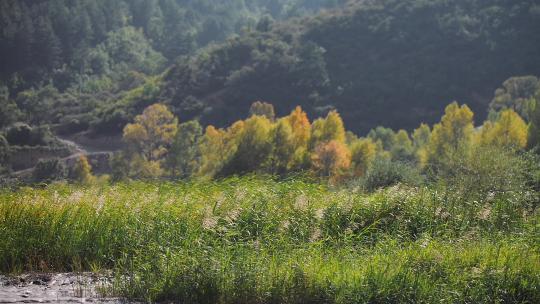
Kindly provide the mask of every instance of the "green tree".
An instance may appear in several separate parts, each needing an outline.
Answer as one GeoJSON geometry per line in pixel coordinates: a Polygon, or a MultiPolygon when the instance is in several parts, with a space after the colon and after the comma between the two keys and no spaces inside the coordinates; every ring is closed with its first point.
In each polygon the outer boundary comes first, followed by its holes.
{"type": "Polygon", "coordinates": [[[0,85],[0,128],[6,127],[13,123],[17,121],[21,118],[22,114],[18,107],[16,103],[9,99],[9,91],[6,86],[0,85]]]}
{"type": "Polygon", "coordinates": [[[416,156],[417,162],[421,169],[425,167],[427,163],[427,147],[429,143],[431,136],[431,131],[430,127],[426,124],[421,124],[420,127],[414,130],[412,138],[413,138],[413,145],[416,156]]]}
{"type": "Polygon", "coordinates": [[[200,156],[199,143],[203,134],[203,129],[199,122],[194,120],[180,124],[167,157],[167,163],[173,177],[178,177],[185,178],[190,177],[199,169],[200,163],[200,156]]]}
{"type": "Polygon", "coordinates": [[[391,150],[395,143],[395,139],[396,135],[394,131],[392,129],[383,127],[379,126],[369,132],[367,136],[376,142],[379,141],[381,142],[384,150],[389,151],[391,150]]]}
{"type": "Polygon", "coordinates": [[[265,116],[267,118],[272,121],[275,119],[275,112],[274,107],[272,104],[264,102],[258,101],[256,101],[251,105],[250,110],[250,116],[257,115],[261,116],[265,116]]]}
{"type": "Polygon", "coordinates": [[[50,159],[40,160],[35,167],[33,171],[33,180],[36,182],[49,182],[61,180],[66,177],[66,171],[65,164],[56,158],[54,159],[50,159]]]}
{"type": "Polygon", "coordinates": [[[527,145],[530,149],[536,147],[540,145],[540,89],[537,94],[537,98],[533,102],[530,111],[530,121],[528,131],[528,138],[527,145]]]}
{"type": "Polygon", "coordinates": [[[540,80],[534,76],[524,76],[520,77],[513,77],[507,80],[503,83],[502,87],[496,90],[495,95],[489,106],[491,116],[496,116],[495,113],[498,113],[506,109],[511,109],[520,114],[523,118],[528,119],[529,110],[531,97],[533,97],[537,90],[540,90],[540,80]]]}
{"type": "Polygon", "coordinates": [[[286,118],[282,118],[276,123],[271,132],[271,142],[272,150],[269,159],[269,169],[271,173],[282,174],[286,173],[290,168],[292,164],[295,152],[294,137],[293,132],[288,120],[286,118]]]}
{"type": "Polygon", "coordinates": [[[430,127],[426,124],[422,123],[418,128],[413,131],[412,139],[413,141],[413,146],[416,151],[423,148],[424,147],[428,144],[431,136],[431,131],[430,127]]]}
{"type": "Polygon", "coordinates": [[[399,130],[396,134],[394,143],[390,151],[393,159],[397,161],[405,161],[405,162],[414,160],[414,151],[413,144],[406,130],[399,130]]]}
{"type": "Polygon", "coordinates": [[[226,164],[220,175],[242,174],[256,171],[262,168],[267,161],[271,151],[270,133],[272,128],[272,124],[270,120],[263,116],[253,116],[246,120],[243,129],[240,134],[237,149],[230,161],[226,164]]]}

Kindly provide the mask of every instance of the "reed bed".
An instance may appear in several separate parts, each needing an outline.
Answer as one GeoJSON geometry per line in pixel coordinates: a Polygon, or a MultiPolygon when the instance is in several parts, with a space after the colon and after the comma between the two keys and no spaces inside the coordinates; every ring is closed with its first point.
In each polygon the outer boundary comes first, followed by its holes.
{"type": "Polygon", "coordinates": [[[243,177],[210,182],[154,183],[137,182],[87,187],[59,184],[40,189],[26,188],[0,193],[0,272],[17,273],[29,271],[112,271],[115,278],[113,286],[105,293],[151,302],[212,303],[540,303],[540,228],[536,194],[527,192],[490,194],[485,199],[469,201],[458,193],[439,187],[420,187],[396,186],[368,194],[349,189],[332,189],[323,185],[302,180],[277,181],[271,178],[243,177]]]}

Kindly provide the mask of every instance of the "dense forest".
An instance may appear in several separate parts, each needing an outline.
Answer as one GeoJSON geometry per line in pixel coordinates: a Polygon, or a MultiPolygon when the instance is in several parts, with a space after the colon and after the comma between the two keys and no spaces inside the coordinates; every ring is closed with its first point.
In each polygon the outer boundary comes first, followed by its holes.
{"type": "Polygon", "coordinates": [[[202,1],[3,1],[0,20],[3,25],[0,49],[2,64],[2,113],[4,126],[19,119],[32,124],[50,124],[59,130],[69,132],[90,130],[95,134],[119,134],[123,126],[147,106],[156,102],[168,104],[176,115],[184,119],[199,118],[203,124],[226,125],[246,115],[250,104],[257,99],[273,103],[278,114],[284,115],[299,103],[312,116],[324,116],[330,109],[339,109],[349,127],[356,132],[366,132],[378,125],[411,129],[421,121],[432,123],[441,115],[445,105],[455,100],[466,103],[483,119],[496,87],[511,76],[540,74],[540,7],[532,0],[508,1],[415,1],[302,1],[223,1],[218,4],[202,1]]]}
{"type": "Polygon", "coordinates": [[[8,1],[1,2],[0,24],[2,24],[0,52],[2,65],[1,78],[13,93],[38,85],[52,84],[61,91],[86,81],[88,77],[125,73],[133,70],[150,74],[157,73],[179,56],[192,54],[196,50],[213,42],[222,41],[232,34],[253,28],[261,17],[281,19],[303,15],[321,8],[335,6],[339,1],[324,1],[266,0],[256,1],[230,0],[218,2],[185,0],[71,1],[58,0],[44,1],[8,1]]]}

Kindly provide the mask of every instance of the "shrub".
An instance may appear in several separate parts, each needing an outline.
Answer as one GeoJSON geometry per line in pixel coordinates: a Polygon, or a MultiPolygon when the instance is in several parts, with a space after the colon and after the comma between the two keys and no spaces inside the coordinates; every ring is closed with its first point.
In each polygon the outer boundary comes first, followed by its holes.
{"type": "Polygon", "coordinates": [[[533,167],[538,166],[534,164],[534,157],[523,154],[519,154],[509,148],[493,146],[478,146],[469,151],[457,154],[450,160],[451,166],[447,166],[446,170],[439,170],[436,175],[431,177],[439,183],[446,184],[453,191],[470,198],[481,199],[489,195],[500,193],[518,192],[530,190],[531,186],[530,184],[534,182],[534,172],[533,167]]]}
{"type": "Polygon", "coordinates": [[[49,159],[45,160],[40,160],[34,169],[33,174],[33,180],[36,182],[50,182],[63,179],[66,177],[66,169],[64,164],[58,159],[49,159]]]}
{"type": "Polygon", "coordinates": [[[422,183],[423,178],[417,169],[407,163],[397,161],[393,161],[386,158],[379,157],[375,159],[367,172],[366,176],[360,181],[362,186],[365,190],[370,191],[394,185],[399,183],[403,183],[413,185],[418,185],[422,183]]]}
{"type": "Polygon", "coordinates": [[[88,161],[87,156],[81,155],[76,161],[72,168],[70,168],[69,179],[81,184],[86,184],[91,183],[94,178],[91,172],[92,168],[88,161]]]}
{"type": "Polygon", "coordinates": [[[25,146],[44,146],[49,145],[54,142],[53,136],[48,125],[31,128],[28,124],[22,123],[15,124],[7,130],[6,138],[10,145],[25,146]]]}

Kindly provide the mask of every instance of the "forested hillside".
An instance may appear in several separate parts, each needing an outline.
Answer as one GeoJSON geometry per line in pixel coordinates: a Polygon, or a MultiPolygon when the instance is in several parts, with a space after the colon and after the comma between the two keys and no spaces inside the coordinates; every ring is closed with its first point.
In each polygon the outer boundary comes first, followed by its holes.
{"type": "Polygon", "coordinates": [[[161,97],[175,107],[180,117],[190,112],[195,104],[207,121],[230,121],[254,100],[265,100],[276,105],[278,113],[289,112],[291,103],[299,103],[311,113],[318,115],[334,106],[342,113],[347,125],[356,131],[366,131],[380,124],[396,128],[410,128],[422,121],[433,122],[442,112],[444,105],[454,100],[467,103],[482,119],[495,90],[503,81],[514,75],[540,74],[540,6],[533,1],[454,0],[450,1],[384,0],[380,1],[355,1],[345,10],[276,26],[229,40],[226,44],[180,62],[165,77],[165,90],[161,97]]]}
{"type": "Polygon", "coordinates": [[[512,76],[540,74],[540,5],[533,0],[503,1],[498,0],[370,1],[318,0],[199,1],[189,0],[11,1],[0,2],[1,42],[0,46],[1,74],[0,115],[3,128],[19,120],[35,125],[50,124],[57,133],[69,133],[90,130],[96,135],[119,134],[124,126],[146,107],[157,102],[166,104],[182,120],[197,118],[205,125],[225,126],[246,116],[251,103],[259,99],[274,104],[278,115],[284,115],[300,104],[312,117],[323,116],[332,108],[339,110],[349,128],[358,133],[366,132],[378,125],[410,129],[422,122],[433,123],[441,116],[445,105],[455,100],[469,105],[481,123],[498,86],[512,76]]]}
{"type": "Polygon", "coordinates": [[[5,0],[0,3],[0,23],[2,27],[0,34],[0,60],[2,67],[0,79],[16,92],[21,89],[52,82],[60,91],[91,76],[110,75],[110,71],[125,72],[131,69],[153,74],[180,55],[186,55],[209,43],[222,40],[233,33],[239,33],[242,28],[254,27],[258,19],[265,14],[278,19],[310,13],[319,8],[335,6],[340,1],[332,0],[307,1],[303,0],[265,0],[251,1],[237,0],[217,1],[202,0],[86,0],[76,1],[54,0],[47,1],[21,0],[5,0]]]}

